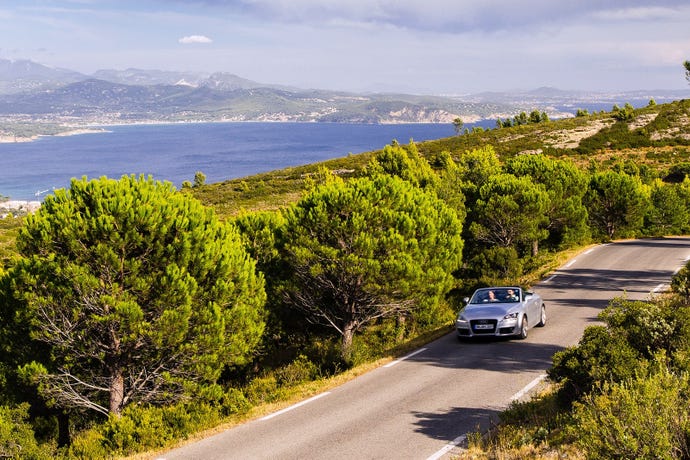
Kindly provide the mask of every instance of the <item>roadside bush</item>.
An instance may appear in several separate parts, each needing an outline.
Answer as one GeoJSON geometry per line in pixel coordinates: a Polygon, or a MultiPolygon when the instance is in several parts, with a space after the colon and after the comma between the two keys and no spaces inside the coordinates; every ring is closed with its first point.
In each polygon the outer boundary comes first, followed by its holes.
{"type": "Polygon", "coordinates": [[[282,393],[279,388],[278,382],[274,374],[269,376],[257,377],[252,380],[245,388],[244,392],[249,402],[254,405],[273,402],[280,399],[282,393]]]}
{"type": "Polygon", "coordinates": [[[515,438],[513,443],[513,447],[519,447],[524,444],[528,443],[537,445],[548,442],[550,436],[553,431],[557,431],[562,427],[561,421],[558,416],[560,409],[558,402],[556,393],[548,393],[528,401],[522,402],[514,402],[503,412],[499,414],[501,425],[515,427],[520,436],[515,438]]]}
{"type": "Polygon", "coordinates": [[[95,428],[80,432],[77,436],[73,438],[70,447],[65,453],[65,457],[69,458],[88,459],[94,459],[111,458],[115,455],[109,452],[106,447],[105,439],[100,430],[95,428]]]}
{"type": "Polygon", "coordinates": [[[54,457],[53,446],[45,445],[46,446],[39,445],[35,438],[34,432],[28,420],[29,404],[23,404],[17,407],[0,406],[0,458],[43,459],[50,459],[54,457]]]}
{"type": "Polygon", "coordinates": [[[319,374],[319,369],[317,365],[313,363],[304,355],[300,354],[293,362],[275,371],[277,383],[280,386],[293,386],[313,380],[317,378],[319,374]]]}
{"type": "Polygon", "coordinates": [[[599,319],[605,321],[614,334],[625,339],[628,345],[649,360],[658,350],[671,351],[673,334],[676,329],[672,311],[662,301],[652,302],[644,302],[627,300],[622,298],[617,298],[612,300],[608,307],[600,313],[599,319]]]}
{"type": "Polygon", "coordinates": [[[221,404],[223,415],[239,414],[243,414],[249,411],[251,404],[247,399],[243,392],[235,388],[229,388],[222,398],[221,404]]]}
{"type": "Polygon", "coordinates": [[[671,283],[671,287],[672,291],[678,294],[683,298],[686,303],[690,303],[690,268],[687,264],[679,270],[672,278],[671,283]]]}
{"type": "Polygon", "coordinates": [[[604,383],[599,391],[584,398],[583,402],[574,404],[575,435],[581,448],[586,451],[588,459],[673,459],[688,458],[690,454],[688,446],[688,430],[690,426],[690,410],[687,402],[688,378],[674,375],[663,366],[648,376],[640,376],[617,383],[604,383]]]}
{"type": "Polygon", "coordinates": [[[605,383],[619,383],[632,378],[649,368],[651,360],[661,352],[667,357],[667,364],[677,371],[690,371],[690,308],[677,298],[661,299],[645,302],[616,298],[598,316],[607,326],[591,326],[586,329],[578,345],[556,353],[553,358],[553,366],[549,371],[549,375],[554,381],[563,383],[560,393],[564,402],[572,402],[599,388],[605,383]]]}
{"type": "Polygon", "coordinates": [[[322,376],[330,375],[334,375],[340,372],[345,368],[343,363],[340,358],[340,344],[336,338],[322,335],[314,335],[309,342],[307,342],[303,348],[304,354],[310,357],[311,361],[315,363],[318,367],[322,376]]]}
{"type": "Polygon", "coordinates": [[[103,439],[108,452],[128,455],[133,453],[162,447],[177,439],[183,439],[191,434],[217,424],[221,417],[217,407],[204,403],[192,402],[163,407],[151,407],[129,406],[125,409],[120,417],[111,417],[102,427],[103,439]]]}
{"type": "Polygon", "coordinates": [[[601,382],[619,382],[625,379],[633,377],[643,363],[639,362],[640,354],[629,345],[625,337],[611,331],[603,326],[590,326],[584,332],[583,336],[578,345],[556,353],[553,358],[553,366],[548,372],[549,377],[554,381],[563,383],[559,391],[560,400],[565,404],[569,404],[589,393],[601,382]]]}
{"type": "Polygon", "coordinates": [[[70,458],[110,458],[116,455],[130,455],[139,452],[161,448],[169,445],[172,441],[184,439],[190,435],[218,424],[224,416],[247,412],[251,406],[242,392],[234,388],[224,391],[219,387],[202,390],[199,400],[186,402],[164,407],[142,406],[127,406],[120,417],[110,417],[107,421],[88,430],[83,431],[76,437],[65,455],[70,458]],[[214,400],[215,395],[218,399],[214,400]]]}
{"type": "Polygon", "coordinates": [[[485,434],[479,431],[468,434],[468,450],[458,457],[458,460],[500,460],[569,458],[573,460],[585,458],[573,443],[574,439],[567,424],[572,421],[568,414],[563,414],[558,405],[555,393],[549,392],[525,402],[513,402],[506,411],[499,414],[500,422],[485,434]]]}
{"type": "Polygon", "coordinates": [[[353,338],[353,342],[352,351],[349,362],[345,363],[344,364],[350,367],[354,367],[363,364],[367,362],[374,361],[380,357],[382,353],[382,347],[380,342],[370,335],[365,334],[361,334],[353,338]]]}

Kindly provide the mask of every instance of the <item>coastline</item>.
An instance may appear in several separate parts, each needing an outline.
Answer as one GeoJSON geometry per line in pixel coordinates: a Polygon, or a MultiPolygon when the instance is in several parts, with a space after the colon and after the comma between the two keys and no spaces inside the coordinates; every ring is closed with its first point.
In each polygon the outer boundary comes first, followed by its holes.
{"type": "Polygon", "coordinates": [[[78,128],[53,134],[43,134],[26,137],[11,135],[0,135],[0,143],[22,143],[35,141],[42,137],[52,137],[50,136],[58,137],[71,136],[75,135],[103,133],[108,132],[106,129],[100,128],[78,128]]]}
{"type": "MultiPolygon", "coordinates": [[[[60,137],[87,134],[95,134],[112,132],[107,127],[136,126],[156,126],[190,124],[212,124],[235,123],[284,123],[307,124],[323,123],[324,124],[361,124],[384,125],[398,125],[451,124],[452,122],[426,120],[414,121],[397,120],[393,118],[391,119],[384,119],[377,123],[328,122],[281,119],[231,119],[209,120],[146,120],[131,122],[118,122],[88,123],[79,127],[65,131],[53,134],[39,134],[28,137],[9,135],[0,133],[0,144],[7,143],[19,143],[32,142],[38,140],[43,137],[60,137]]],[[[485,119],[473,115],[462,117],[463,121],[468,124],[476,123],[485,119]]]]}

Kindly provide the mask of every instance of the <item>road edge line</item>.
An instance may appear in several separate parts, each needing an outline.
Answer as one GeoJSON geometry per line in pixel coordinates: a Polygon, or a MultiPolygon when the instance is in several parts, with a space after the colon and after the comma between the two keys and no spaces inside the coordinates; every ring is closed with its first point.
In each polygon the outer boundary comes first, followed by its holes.
{"type": "Polygon", "coordinates": [[[511,402],[515,401],[519,399],[544,380],[548,375],[544,373],[539,375],[539,376],[529,383],[518,392],[511,397],[510,400],[511,402]]]}
{"type": "Polygon", "coordinates": [[[465,441],[468,435],[461,435],[456,438],[447,444],[441,449],[432,455],[425,460],[437,460],[457,446],[461,443],[465,441]]]}
{"type": "Polygon", "coordinates": [[[314,401],[331,393],[329,392],[325,392],[305,400],[283,409],[275,412],[264,417],[259,419],[261,421],[269,420],[270,419],[283,414],[297,408],[314,401]]]}
{"type": "Polygon", "coordinates": [[[387,364],[382,367],[387,368],[388,368],[393,366],[415,355],[427,350],[427,348],[422,348],[418,350],[400,358],[387,364]]]}

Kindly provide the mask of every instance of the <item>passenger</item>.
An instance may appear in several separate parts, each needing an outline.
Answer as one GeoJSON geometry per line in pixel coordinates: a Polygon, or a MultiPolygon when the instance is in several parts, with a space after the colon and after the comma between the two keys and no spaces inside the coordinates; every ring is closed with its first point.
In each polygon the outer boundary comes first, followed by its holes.
{"type": "Polygon", "coordinates": [[[508,289],[507,292],[506,301],[511,302],[518,302],[519,300],[518,296],[516,294],[513,289],[508,289]]]}

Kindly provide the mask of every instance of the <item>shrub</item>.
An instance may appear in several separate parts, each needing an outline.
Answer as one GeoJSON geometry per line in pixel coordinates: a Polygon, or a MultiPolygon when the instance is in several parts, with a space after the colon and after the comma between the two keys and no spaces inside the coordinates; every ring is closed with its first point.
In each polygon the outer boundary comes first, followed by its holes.
{"type": "Polygon", "coordinates": [[[245,388],[245,393],[248,400],[251,404],[256,405],[273,402],[279,399],[281,394],[277,380],[273,374],[268,376],[258,377],[252,380],[245,388]]]}
{"type": "Polygon", "coordinates": [[[311,381],[318,377],[319,371],[318,366],[310,361],[305,355],[300,354],[293,362],[279,369],[275,372],[277,382],[279,386],[294,386],[306,382],[311,381]]]}
{"type": "Polygon", "coordinates": [[[608,307],[600,313],[599,318],[605,321],[610,328],[614,330],[613,334],[625,338],[629,346],[637,351],[646,358],[650,358],[659,350],[670,351],[672,337],[675,330],[675,322],[672,316],[672,312],[661,302],[646,302],[632,301],[620,298],[612,299],[608,307]]]}
{"type": "Polygon", "coordinates": [[[100,459],[114,457],[106,448],[106,441],[101,431],[95,427],[81,432],[73,440],[69,448],[64,454],[68,458],[91,459],[100,459]]]}
{"type": "Polygon", "coordinates": [[[687,264],[679,270],[672,278],[671,283],[671,287],[672,291],[682,296],[686,302],[690,302],[690,268],[687,264]]]}
{"type": "Polygon", "coordinates": [[[600,393],[587,396],[582,403],[576,403],[574,417],[576,424],[574,431],[579,444],[587,453],[588,458],[597,459],[605,458],[616,459],[667,459],[688,458],[689,452],[687,435],[690,424],[690,413],[687,401],[688,378],[675,376],[664,367],[648,376],[640,376],[617,383],[603,383],[600,393]]]}
{"type": "Polygon", "coordinates": [[[0,406],[0,458],[43,459],[49,459],[54,457],[51,446],[41,446],[37,442],[32,428],[28,421],[28,416],[29,404],[23,404],[16,407],[0,406]]]}
{"type": "Polygon", "coordinates": [[[548,372],[549,377],[554,381],[563,383],[559,392],[561,400],[568,404],[591,392],[599,382],[618,382],[634,376],[640,365],[639,361],[639,353],[631,347],[623,336],[613,333],[604,326],[590,326],[585,331],[582,338],[577,346],[567,348],[555,354],[553,358],[553,366],[548,372]]]}
{"type": "Polygon", "coordinates": [[[245,414],[251,407],[251,403],[248,401],[243,392],[235,388],[229,388],[222,398],[221,404],[222,410],[224,415],[237,414],[245,414]]]}
{"type": "Polygon", "coordinates": [[[200,187],[204,185],[205,185],[206,180],[206,176],[203,172],[199,171],[197,171],[194,176],[194,182],[193,187],[200,187]]]}
{"type": "Polygon", "coordinates": [[[129,455],[138,452],[164,447],[174,440],[186,438],[191,434],[218,424],[221,418],[221,406],[207,403],[195,401],[180,403],[164,407],[148,406],[127,406],[120,417],[112,416],[98,429],[100,437],[94,434],[87,434],[80,444],[79,452],[98,452],[99,445],[111,454],[129,455]]]}

